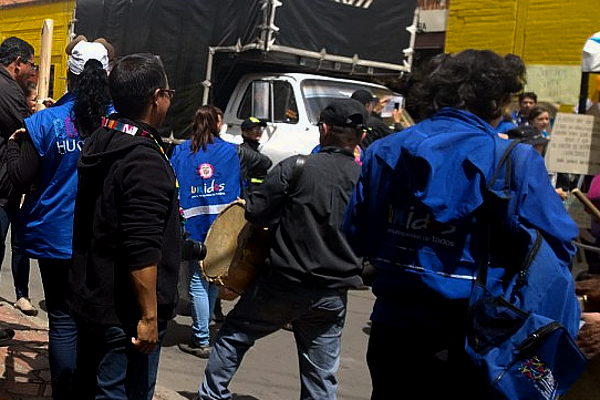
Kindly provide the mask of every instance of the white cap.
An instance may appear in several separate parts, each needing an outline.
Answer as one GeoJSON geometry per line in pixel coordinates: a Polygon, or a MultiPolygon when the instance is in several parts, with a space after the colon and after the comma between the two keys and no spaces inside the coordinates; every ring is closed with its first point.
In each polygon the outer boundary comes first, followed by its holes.
{"type": "Polygon", "coordinates": [[[75,45],[75,46],[72,50],[68,60],[68,70],[75,75],[81,74],[87,61],[91,59],[95,59],[101,63],[104,70],[108,70],[109,62],[108,50],[101,43],[82,41],[75,45]]]}

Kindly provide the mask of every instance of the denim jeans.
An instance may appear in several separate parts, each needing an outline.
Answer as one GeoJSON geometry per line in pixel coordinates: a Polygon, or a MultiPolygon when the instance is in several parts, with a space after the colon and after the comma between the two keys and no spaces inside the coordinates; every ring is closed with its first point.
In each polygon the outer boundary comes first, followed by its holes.
{"type": "Polygon", "coordinates": [[[158,321],[159,344],[151,354],[143,354],[132,347],[131,339],[135,334],[135,328],[125,329],[119,326],[99,326],[79,321],[80,339],[80,345],[77,375],[78,381],[77,398],[81,400],[152,400],[155,388],[160,354],[160,343],[166,334],[167,326],[167,321],[158,321]]]}
{"type": "Polygon", "coordinates": [[[189,295],[192,303],[192,342],[199,346],[205,346],[209,345],[210,334],[209,327],[210,320],[213,312],[217,295],[217,289],[216,285],[210,283],[202,277],[197,261],[189,261],[190,282],[189,285],[189,295]]]}
{"type": "Polygon", "coordinates": [[[279,330],[283,325],[291,321],[297,348],[300,370],[301,391],[300,398],[304,400],[328,400],[336,398],[337,383],[336,374],[338,369],[340,356],[341,336],[346,314],[346,291],[331,289],[311,289],[290,282],[268,278],[258,282],[242,296],[232,311],[228,315],[218,335],[205,370],[205,377],[199,389],[200,400],[226,400],[233,399],[228,386],[248,349],[259,339],[279,330]]]}
{"type": "Polygon", "coordinates": [[[74,376],[77,359],[77,325],[69,313],[66,299],[68,291],[68,274],[71,260],[60,260],[40,259],[39,264],[49,322],[49,358],[53,397],[54,400],[73,399],[78,397],[73,395],[74,376]]]}
{"type": "Polygon", "coordinates": [[[22,297],[29,297],[29,290],[28,286],[29,282],[30,264],[30,260],[24,253],[19,245],[19,231],[20,223],[18,220],[20,212],[17,205],[7,205],[0,208],[0,266],[4,258],[6,246],[5,242],[8,234],[9,225],[11,229],[11,264],[14,286],[17,300],[22,297]]]}

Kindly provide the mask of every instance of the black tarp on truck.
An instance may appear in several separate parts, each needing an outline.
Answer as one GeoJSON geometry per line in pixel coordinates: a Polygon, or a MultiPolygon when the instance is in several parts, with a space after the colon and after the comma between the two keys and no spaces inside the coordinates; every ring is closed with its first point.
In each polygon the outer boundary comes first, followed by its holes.
{"type": "Polygon", "coordinates": [[[383,74],[397,75],[409,71],[410,57],[411,34],[406,28],[413,24],[416,0],[77,0],[75,32],[91,39],[104,37],[113,43],[119,56],[139,52],[149,52],[161,56],[168,74],[170,85],[177,90],[168,121],[169,128],[179,138],[189,125],[195,110],[202,102],[209,72],[211,96],[208,100],[222,107],[226,104],[228,95],[241,74],[258,71],[289,72],[311,72],[369,80],[383,74]]]}

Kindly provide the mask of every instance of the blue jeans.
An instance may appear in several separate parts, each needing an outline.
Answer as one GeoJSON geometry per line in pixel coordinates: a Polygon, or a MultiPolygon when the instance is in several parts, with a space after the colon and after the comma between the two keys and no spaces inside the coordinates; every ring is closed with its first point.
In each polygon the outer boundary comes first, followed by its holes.
{"type": "Polygon", "coordinates": [[[10,225],[11,231],[11,264],[14,286],[17,300],[22,297],[29,297],[29,288],[28,288],[30,268],[30,262],[29,258],[25,256],[19,245],[19,231],[20,223],[18,220],[20,212],[17,205],[7,205],[0,208],[0,266],[4,258],[6,247],[6,239],[10,225]]]}
{"type": "Polygon", "coordinates": [[[71,260],[60,260],[40,259],[39,264],[49,322],[49,357],[52,387],[53,399],[58,400],[76,398],[73,394],[74,376],[77,359],[77,327],[75,322],[68,311],[66,299],[68,291],[68,276],[71,260]]]}
{"type": "Polygon", "coordinates": [[[81,400],[152,400],[155,388],[160,354],[160,343],[166,334],[167,326],[167,321],[158,321],[159,344],[152,353],[146,354],[139,352],[132,347],[131,338],[135,335],[134,326],[127,330],[119,326],[98,326],[81,322],[79,326],[80,332],[80,345],[77,375],[79,385],[77,398],[81,400]]]}
{"type": "Polygon", "coordinates": [[[217,295],[217,289],[216,285],[210,283],[202,277],[197,261],[189,261],[190,282],[189,285],[189,294],[192,304],[192,341],[195,345],[202,346],[208,346],[210,337],[209,324],[214,308],[217,295]]]}
{"type": "Polygon", "coordinates": [[[234,308],[228,315],[218,335],[205,371],[205,377],[199,389],[199,395],[201,400],[228,400],[233,399],[228,386],[239,366],[245,353],[257,340],[278,330],[291,320],[297,347],[300,371],[301,389],[300,399],[305,400],[330,400],[336,398],[337,382],[336,375],[339,365],[342,329],[345,321],[347,296],[345,290],[325,289],[312,289],[280,280],[266,279],[258,282],[240,299],[234,308]]]}

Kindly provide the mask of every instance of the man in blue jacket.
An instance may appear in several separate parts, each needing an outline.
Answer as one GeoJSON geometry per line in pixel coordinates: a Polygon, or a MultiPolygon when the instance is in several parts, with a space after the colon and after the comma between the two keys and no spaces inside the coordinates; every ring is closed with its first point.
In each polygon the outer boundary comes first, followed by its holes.
{"type": "MultiPolygon", "coordinates": [[[[425,120],[413,127],[375,142],[366,152],[361,176],[347,210],[344,226],[349,242],[358,254],[367,257],[378,271],[372,288],[376,298],[367,357],[373,385],[372,399],[393,398],[398,391],[417,393],[424,399],[444,398],[484,399],[476,372],[472,370],[464,352],[465,326],[468,300],[478,269],[478,262],[487,250],[487,228],[476,217],[486,195],[486,186],[508,142],[498,137],[493,127],[513,94],[522,90],[523,62],[512,54],[503,58],[490,51],[468,50],[457,54],[443,56],[435,60],[435,66],[424,81],[419,100],[425,120]]],[[[575,250],[571,242],[578,232],[549,182],[543,159],[529,146],[519,145],[513,150],[508,207],[492,209],[502,223],[492,229],[492,248],[501,266],[516,265],[527,250],[520,246],[517,225],[539,230],[565,268],[569,265],[575,250]]],[[[490,268],[488,282],[498,283],[506,271],[502,268],[490,268]]]]}

